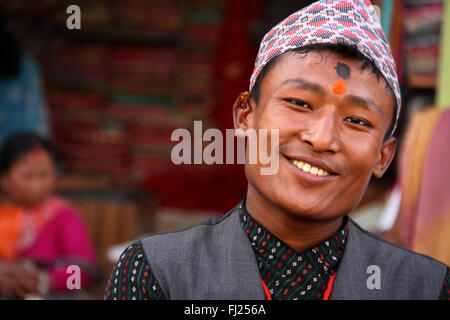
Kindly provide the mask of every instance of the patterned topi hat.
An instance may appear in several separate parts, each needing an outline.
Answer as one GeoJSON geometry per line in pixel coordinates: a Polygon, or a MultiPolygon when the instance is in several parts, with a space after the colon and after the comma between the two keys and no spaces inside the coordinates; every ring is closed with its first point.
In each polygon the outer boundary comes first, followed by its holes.
{"type": "Polygon", "coordinates": [[[385,36],[374,7],[369,0],[320,0],[294,13],[279,23],[266,34],[261,42],[254,69],[250,81],[250,93],[261,70],[271,59],[284,53],[289,50],[314,44],[322,43],[355,45],[360,52],[375,64],[395,94],[397,103],[397,111],[394,126],[390,135],[395,131],[400,113],[401,103],[401,97],[395,63],[387,40],[385,36]]]}

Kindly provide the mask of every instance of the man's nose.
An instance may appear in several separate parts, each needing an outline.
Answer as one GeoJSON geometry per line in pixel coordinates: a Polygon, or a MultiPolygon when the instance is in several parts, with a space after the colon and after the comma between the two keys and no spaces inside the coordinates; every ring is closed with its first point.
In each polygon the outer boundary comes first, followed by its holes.
{"type": "Polygon", "coordinates": [[[335,153],[340,150],[340,146],[337,127],[336,119],[335,115],[331,112],[322,112],[322,113],[312,116],[304,127],[305,128],[300,134],[302,141],[309,145],[314,151],[319,152],[330,152],[335,153]]]}

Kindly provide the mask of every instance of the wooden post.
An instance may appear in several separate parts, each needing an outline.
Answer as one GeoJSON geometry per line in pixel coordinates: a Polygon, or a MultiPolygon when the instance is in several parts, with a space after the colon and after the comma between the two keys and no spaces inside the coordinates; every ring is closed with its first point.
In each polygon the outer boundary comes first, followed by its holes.
{"type": "Polygon", "coordinates": [[[437,104],[439,108],[450,108],[450,1],[444,1],[444,8],[442,24],[441,33],[440,64],[439,81],[437,91],[437,104]]]}

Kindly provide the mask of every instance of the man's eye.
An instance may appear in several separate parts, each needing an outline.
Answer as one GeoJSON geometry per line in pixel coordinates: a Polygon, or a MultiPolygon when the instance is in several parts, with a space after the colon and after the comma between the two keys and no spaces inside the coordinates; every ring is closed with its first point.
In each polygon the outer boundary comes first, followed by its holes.
{"type": "Polygon", "coordinates": [[[370,127],[370,124],[366,121],[362,119],[354,117],[348,117],[350,118],[346,118],[345,121],[355,124],[360,125],[367,127],[370,127]]]}
{"type": "Polygon", "coordinates": [[[287,102],[303,108],[312,109],[311,106],[303,101],[296,99],[286,99],[287,102]]]}

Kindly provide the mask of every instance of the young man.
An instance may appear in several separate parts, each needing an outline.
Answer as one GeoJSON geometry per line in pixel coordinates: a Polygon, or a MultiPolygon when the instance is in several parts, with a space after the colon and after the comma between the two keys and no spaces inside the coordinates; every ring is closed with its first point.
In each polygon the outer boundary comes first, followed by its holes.
{"type": "Polygon", "coordinates": [[[250,85],[250,94],[240,94],[233,109],[235,128],[244,130],[279,129],[279,168],[275,175],[261,175],[261,163],[245,165],[248,187],[245,199],[228,213],[187,230],[149,237],[131,246],[124,252],[114,270],[106,290],[105,299],[390,299],[448,299],[448,267],[440,262],[393,245],[361,229],[347,215],[360,201],[372,176],[381,177],[393,160],[397,142],[392,136],[400,112],[401,100],[394,62],[389,47],[370,1],[319,1],[295,13],[278,24],[262,40],[250,85]]]}

